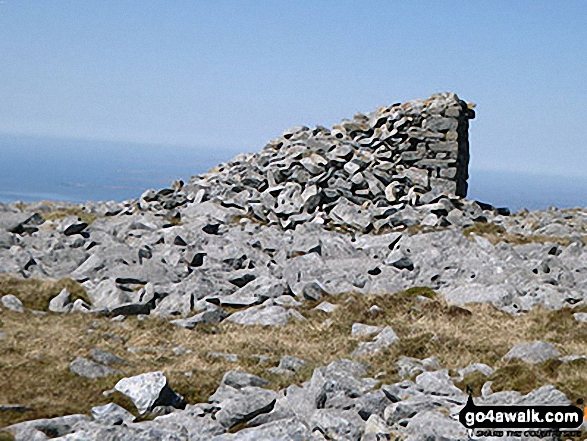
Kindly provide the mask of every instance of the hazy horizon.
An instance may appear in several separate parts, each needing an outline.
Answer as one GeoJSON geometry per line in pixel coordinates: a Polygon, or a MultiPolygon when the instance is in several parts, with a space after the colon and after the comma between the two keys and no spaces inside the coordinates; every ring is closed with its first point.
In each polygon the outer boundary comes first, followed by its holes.
{"type": "Polygon", "coordinates": [[[585,72],[587,68],[587,2],[576,0],[561,2],[534,0],[481,2],[416,0],[409,2],[374,1],[364,5],[348,0],[280,2],[265,0],[209,2],[138,0],[83,3],[72,0],[45,2],[5,0],[0,5],[0,103],[0,133],[5,134],[175,145],[205,145],[223,149],[236,144],[253,151],[288,127],[301,124],[331,126],[359,111],[449,91],[477,104],[478,118],[471,122],[472,153],[484,168],[528,172],[587,175],[586,141],[580,128],[587,126],[585,72]]]}
{"type": "MultiPolygon", "coordinates": [[[[188,180],[192,176],[203,173],[222,162],[226,162],[238,154],[249,151],[235,147],[231,149],[219,149],[214,146],[169,146],[53,138],[0,135],[0,162],[6,170],[0,176],[0,202],[55,200],[77,202],[114,200],[119,201],[137,198],[148,188],[158,189],[168,187],[174,179],[188,180]]],[[[535,209],[545,209],[551,206],[562,208],[587,207],[587,202],[584,197],[587,193],[587,178],[514,172],[479,168],[472,164],[470,173],[468,198],[488,203],[500,207],[504,206],[516,211],[522,208],[535,209]]]]}
{"type": "Polygon", "coordinates": [[[4,142],[0,158],[4,170],[0,180],[0,195],[33,194],[70,198],[113,194],[115,199],[150,185],[164,186],[164,180],[196,173],[196,168],[155,167],[153,177],[133,176],[132,160],[152,168],[162,147],[189,155],[191,163],[210,164],[213,158],[227,159],[241,152],[255,152],[292,125],[329,126],[353,115],[397,102],[428,97],[435,92],[456,92],[462,99],[476,103],[477,118],[470,123],[471,163],[471,195],[524,203],[563,205],[583,200],[587,175],[587,147],[582,128],[587,127],[585,72],[587,68],[587,2],[580,0],[561,2],[533,0],[483,2],[416,0],[404,3],[378,0],[363,4],[347,0],[280,2],[265,0],[211,2],[180,0],[170,3],[159,0],[105,0],[100,2],[5,0],[0,2],[0,136],[24,145],[34,138],[49,142],[47,146],[25,147],[20,160],[4,142]],[[115,180],[108,192],[84,193],[83,186],[97,187],[103,180],[115,180]],[[87,182],[77,177],[81,166],[91,173],[87,182]],[[77,165],[71,165],[70,150],[77,144],[77,165]],[[70,166],[56,166],[53,157],[58,157],[70,166]],[[108,145],[117,145],[115,154],[108,154],[108,145]],[[109,170],[113,168],[125,171],[119,176],[109,170]],[[535,177],[562,176],[543,181],[535,177]]]}

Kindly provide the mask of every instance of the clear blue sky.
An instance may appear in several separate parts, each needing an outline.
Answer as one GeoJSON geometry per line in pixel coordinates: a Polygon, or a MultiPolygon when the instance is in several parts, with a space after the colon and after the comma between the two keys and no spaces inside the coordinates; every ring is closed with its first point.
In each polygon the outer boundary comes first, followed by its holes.
{"type": "Polygon", "coordinates": [[[565,173],[587,177],[587,1],[322,1],[248,0],[152,1],[4,0],[0,2],[0,133],[210,147],[240,151],[256,151],[291,125],[330,125],[355,113],[399,101],[426,97],[435,92],[454,91],[463,99],[477,103],[478,118],[471,123],[472,169],[565,173]]]}

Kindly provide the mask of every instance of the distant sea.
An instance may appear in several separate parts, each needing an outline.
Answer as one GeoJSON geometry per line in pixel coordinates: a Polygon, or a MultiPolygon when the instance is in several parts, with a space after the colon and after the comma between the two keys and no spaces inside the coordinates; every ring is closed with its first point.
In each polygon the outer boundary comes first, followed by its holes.
{"type": "MultiPolygon", "coordinates": [[[[18,201],[29,202],[43,200],[55,200],[75,202],[116,200],[120,201],[139,197],[148,188],[158,189],[168,187],[174,179],[189,180],[190,176],[200,174],[246,150],[237,148],[225,149],[217,147],[173,147],[79,140],[0,135],[0,202],[18,201]]],[[[469,183],[469,198],[478,200],[516,211],[522,208],[535,209],[545,209],[551,206],[562,208],[587,207],[587,178],[574,178],[522,173],[481,170],[471,167],[469,183]]]]}

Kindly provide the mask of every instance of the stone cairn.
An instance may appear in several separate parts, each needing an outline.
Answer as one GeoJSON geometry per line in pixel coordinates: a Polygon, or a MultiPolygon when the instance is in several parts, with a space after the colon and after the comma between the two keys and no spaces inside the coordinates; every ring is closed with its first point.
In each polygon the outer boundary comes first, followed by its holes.
{"type": "MultiPolygon", "coordinates": [[[[242,210],[244,215],[268,224],[276,224],[287,230],[306,222],[322,223],[327,227],[345,227],[364,232],[378,231],[385,227],[405,226],[405,216],[393,215],[411,207],[426,206],[444,200],[456,200],[466,196],[469,158],[468,123],[476,115],[470,106],[452,93],[434,95],[428,99],[392,105],[367,114],[357,113],[352,120],[345,120],[331,129],[299,126],[286,130],[281,137],[268,143],[260,153],[243,154],[203,175],[193,177],[187,185],[180,183],[173,188],[160,191],[149,190],[141,197],[140,208],[156,211],[179,208],[189,203],[211,200],[224,206],[242,210]]],[[[447,211],[454,207],[449,203],[447,211]]]]}

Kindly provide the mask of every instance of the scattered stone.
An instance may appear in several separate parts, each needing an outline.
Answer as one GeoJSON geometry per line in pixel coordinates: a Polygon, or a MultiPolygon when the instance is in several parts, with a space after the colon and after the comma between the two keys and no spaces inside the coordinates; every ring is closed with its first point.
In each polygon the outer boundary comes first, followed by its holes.
{"type": "Polygon", "coordinates": [[[215,358],[223,359],[223,360],[231,362],[236,363],[240,360],[239,359],[238,355],[234,354],[229,354],[214,352],[213,352],[209,354],[210,357],[215,358]]]}
{"type": "Polygon", "coordinates": [[[129,397],[135,405],[139,413],[143,414],[154,409],[156,406],[167,405],[181,409],[185,407],[185,403],[184,399],[170,388],[166,378],[162,372],[153,372],[122,379],[114,386],[117,391],[129,397]]]}
{"type": "Polygon", "coordinates": [[[577,313],[573,314],[574,317],[578,322],[587,323],[587,313],[577,313]]]}
{"type": "Polygon", "coordinates": [[[372,341],[368,342],[361,342],[351,355],[354,357],[362,357],[378,353],[387,348],[398,341],[400,339],[390,326],[386,326],[378,333],[372,341]]]}
{"type": "MultiPolygon", "coordinates": [[[[255,154],[241,155],[203,175],[158,191],[150,190],[134,201],[89,204],[81,208],[98,219],[90,225],[72,216],[41,227],[47,206],[0,204],[0,267],[4,273],[29,278],[73,278],[86,289],[91,305],[78,298],[73,304],[64,291],[50,301],[50,311],[79,312],[143,319],[156,315],[188,328],[224,320],[245,325],[281,326],[304,317],[295,309],[308,300],[318,302],[342,293],[388,294],[416,286],[431,286],[453,306],[446,311],[457,321],[472,315],[463,305],[476,302],[488,303],[515,316],[539,305],[554,310],[570,306],[581,308],[586,301],[587,251],[581,237],[587,227],[587,211],[550,210],[509,216],[509,210],[466,199],[468,171],[468,125],[475,112],[454,94],[439,94],[427,99],[384,107],[366,115],[358,114],[331,129],[298,127],[289,130],[255,154]],[[545,238],[553,243],[493,244],[482,231],[545,238]],[[223,306],[244,308],[228,317],[223,306]]],[[[99,410],[105,417],[51,419],[20,426],[21,439],[46,439],[45,431],[72,439],[200,439],[204,440],[323,439],[465,439],[466,435],[450,416],[465,398],[453,383],[472,371],[491,376],[492,368],[478,363],[459,370],[457,378],[450,378],[434,358],[420,360],[401,357],[397,363],[402,382],[380,387],[377,378],[366,378],[365,366],[346,360],[316,369],[310,381],[277,393],[261,389],[267,381],[241,373],[227,376],[209,403],[179,411],[184,400],[172,391],[160,371],[122,380],[116,386],[134,401],[142,415],[158,416],[153,420],[134,424],[115,405],[99,410]]],[[[352,338],[362,338],[352,356],[368,356],[384,351],[399,340],[391,327],[362,328],[353,327],[352,338]]],[[[562,357],[551,344],[541,342],[514,347],[505,358],[535,363],[554,358],[569,363],[581,356],[562,357]]],[[[481,400],[518,403],[525,399],[549,403],[563,400],[559,391],[542,388],[526,397],[511,391],[492,393],[490,382],[484,383],[481,400]]],[[[117,356],[93,351],[91,361],[79,357],[71,368],[93,376],[120,362],[117,356]]],[[[179,346],[128,347],[130,352],[181,356],[189,352],[179,346]]],[[[288,376],[302,367],[301,360],[285,357],[270,372],[288,376]]],[[[0,299],[3,308],[25,310],[10,295],[0,299]]],[[[337,306],[324,301],[316,309],[331,314],[337,306]]],[[[373,321],[385,311],[374,305],[367,313],[373,321]]],[[[243,361],[235,354],[209,354],[233,362],[243,361]]],[[[431,301],[421,296],[414,300],[416,310],[431,301]]],[[[121,336],[105,335],[118,345],[126,341],[121,336]]],[[[574,314],[581,327],[585,312],[574,314]]],[[[72,205],[56,205],[50,209],[72,209],[72,205]]]]}
{"type": "Polygon", "coordinates": [[[394,267],[398,269],[403,270],[413,271],[414,269],[414,265],[412,261],[409,257],[402,257],[402,258],[390,264],[394,267]]]}
{"type": "Polygon", "coordinates": [[[560,357],[561,353],[557,350],[555,346],[550,343],[541,341],[537,341],[532,343],[524,343],[516,344],[504,357],[505,360],[520,360],[526,363],[533,364],[538,364],[548,360],[560,357]]]}
{"type": "Polygon", "coordinates": [[[0,302],[4,308],[8,309],[12,311],[21,313],[24,312],[24,307],[22,302],[16,296],[9,294],[10,295],[5,295],[0,298],[0,302]]]}
{"type": "Polygon", "coordinates": [[[65,236],[71,236],[76,234],[80,234],[88,227],[88,223],[81,222],[79,223],[72,224],[65,228],[64,233],[65,236]]]}
{"type": "Polygon", "coordinates": [[[94,379],[106,377],[112,375],[117,375],[121,372],[95,362],[83,357],[78,357],[70,363],[69,368],[71,372],[77,375],[87,378],[94,379]]]}
{"type": "Polygon", "coordinates": [[[111,403],[104,405],[91,408],[91,416],[96,420],[107,425],[116,425],[132,423],[136,418],[129,412],[120,406],[114,403],[111,403]]]}
{"type": "Polygon", "coordinates": [[[120,364],[123,364],[127,361],[115,355],[108,351],[96,348],[95,348],[90,351],[90,357],[96,362],[108,366],[120,364]]]}
{"type": "Polygon", "coordinates": [[[66,313],[70,311],[73,305],[71,303],[71,297],[69,291],[64,287],[59,294],[50,300],[48,309],[53,312],[60,313],[66,313]]]}
{"type": "Polygon", "coordinates": [[[367,325],[359,323],[355,323],[352,325],[351,336],[355,338],[362,338],[369,337],[380,332],[384,328],[380,326],[375,326],[367,325]]]}
{"type": "Polygon", "coordinates": [[[297,311],[284,308],[280,306],[256,306],[245,309],[247,310],[234,313],[229,317],[227,319],[228,321],[242,325],[283,326],[287,324],[291,319],[300,320],[305,320],[297,311]]]}
{"type": "Polygon", "coordinates": [[[279,368],[296,372],[306,366],[307,362],[299,358],[287,355],[284,355],[280,360],[279,364],[279,368]]]}
{"type": "Polygon", "coordinates": [[[324,301],[314,308],[316,310],[322,311],[328,314],[330,314],[334,312],[338,306],[329,302],[325,301],[324,301]]]}
{"type": "Polygon", "coordinates": [[[228,371],[223,377],[221,384],[227,386],[239,389],[250,386],[255,387],[264,387],[269,385],[269,382],[255,375],[240,371],[228,371]]]}
{"type": "Polygon", "coordinates": [[[213,308],[215,309],[210,309],[197,314],[189,318],[173,320],[170,322],[188,329],[193,329],[199,324],[214,324],[219,323],[225,319],[228,315],[224,310],[217,308],[213,308]]]}

